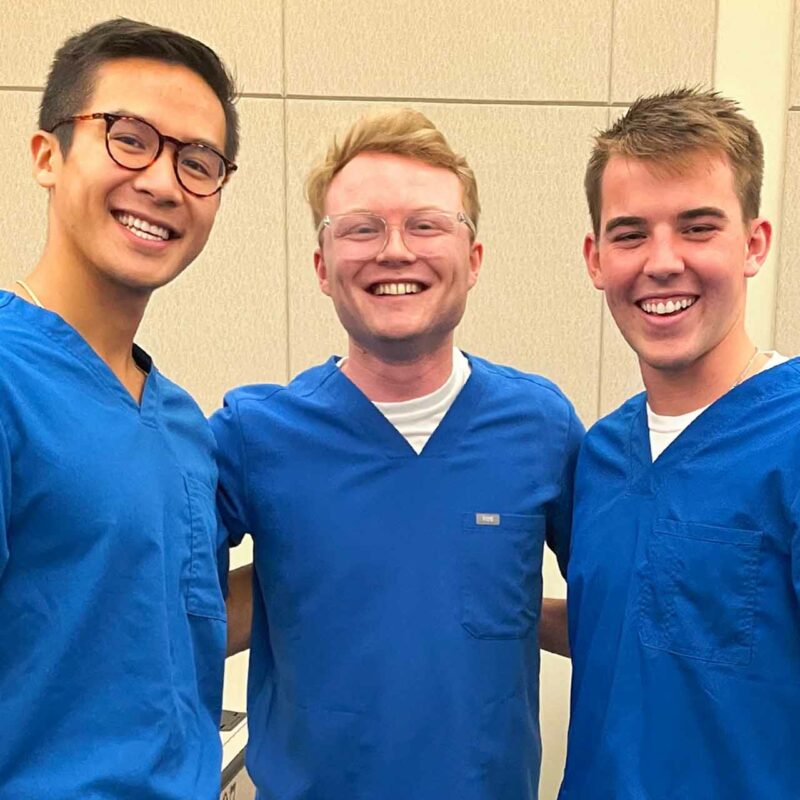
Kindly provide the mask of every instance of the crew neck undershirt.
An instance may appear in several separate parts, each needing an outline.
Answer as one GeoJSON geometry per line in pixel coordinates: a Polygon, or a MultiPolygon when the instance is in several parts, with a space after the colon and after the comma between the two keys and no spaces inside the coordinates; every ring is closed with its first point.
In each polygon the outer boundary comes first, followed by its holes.
{"type": "MultiPolygon", "coordinates": [[[[417,454],[421,452],[450,408],[471,374],[469,362],[460,350],[453,347],[453,366],[449,377],[441,387],[424,396],[404,401],[394,402],[378,402],[372,401],[375,406],[407,441],[417,454]]],[[[342,359],[336,364],[341,368],[346,359],[342,359]]]]}

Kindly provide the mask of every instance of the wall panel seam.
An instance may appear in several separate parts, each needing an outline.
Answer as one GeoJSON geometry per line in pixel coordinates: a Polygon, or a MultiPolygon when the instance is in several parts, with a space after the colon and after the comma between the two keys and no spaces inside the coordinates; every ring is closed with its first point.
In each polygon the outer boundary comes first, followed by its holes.
{"type": "Polygon", "coordinates": [[[285,296],[286,340],[286,347],[285,382],[288,383],[291,378],[292,354],[292,337],[290,293],[291,289],[289,227],[289,203],[288,144],[288,104],[285,98],[282,103],[283,167],[283,198],[284,206],[283,210],[284,222],[284,262],[285,296]]]}
{"type": "Polygon", "coordinates": [[[287,87],[287,71],[286,48],[286,4],[287,0],[282,0],[281,5],[281,49],[282,71],[282,77],[281,94],[285,99],[287,87]]]}
{"type": "MultiPolygon", "coordinates": [[[[473,98],[461,97],[361,96],[323,95],[276,92],[254,92],[244,91],[237,94],[237,99],[296,100],[328,102],[346,102],[363,103],[374,102],[397,103],[457,104],[487,106],[558,107],[597,108],[615,107],[624,108],[630,104],[626,101],[584,100],[555,100],[551,99],[535,100],[530,99],[524,100],[500,98],[473,98]]],[[[0,92],[18,92],[39,93],[43,91],[43,87],[29,86],[10,86],[0,86],[0,92]]],[[[794,106],[789,110],[800,110],[800,106],[794,106]]]]}
{"type": "Polygon", "coordinates": [[[712,53],[711,76],[711,87],[716,89],[716,78],[717,52],[719,36],[720,6],[720,0],[715,0],[714,9],[714,34],[712,38],[712,53]]]}
{"type": "MultiPolygon", "coordinates": [[[[783,224],[785,216],[785,198],[787,182],[787,168],[788,156],[786,149],[789,139],[790,113],[800,110],[800,106],[789,106],[793,85],[795,64],[800,57],[800,53],[796,52],[790,47],[789,69],[790,73],[787,85],[787,95],[786,99],[787,111],[784,128],[784,150],[781,177],[782,184],[780,194],[779,207],[776,220],[781,226],[779,251],[777,255],[777,274],[775,282],[775,294],[772,312],[772,346],[776,348],[779,346],[779,333],[778,320],[779,310],[782,304],[781,288],[784,280],[784,270],[788,267],[784,264],[786,244],[786,239],[783,233],[783,224]]],[[[792,38],[798,10],[798,4],[796,0],[791,9],[789,30],[792,38]]]]}
{"type": "Polygon", "coordinates": [[[614,53],[614,43],[615,25],[617,0],[612,0],[611,5],[611,10],[609,36],[608,77],[607,90],[607,105],[611,106],[613,97],[614,53]]]}
{"type": "MultiPolygon", "coordinates": [[[[287,93],[285,99],[291,100],[334,102],[352,102],[363,103],[367,102],[453,104],[490,106],[497,105],[534,107],[572,107],[605,108],[609,106],[608,102],[604,100],[525,100],[494,98],[438,97],[384,96],[362,96],[299,94],[287,93]]],[[[243,94],[244,97],[276,97],[276,95],[243,94]]],[[[609,104],[614,106],[626,107],[627,103],[621,102],[609,104]]]]}

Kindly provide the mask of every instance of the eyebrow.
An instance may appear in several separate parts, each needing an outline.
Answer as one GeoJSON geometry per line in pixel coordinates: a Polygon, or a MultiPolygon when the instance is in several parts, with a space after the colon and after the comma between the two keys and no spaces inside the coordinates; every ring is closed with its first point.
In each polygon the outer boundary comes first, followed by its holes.
{"type": "MultiPolygon", "coordinates": [[[[178,140],[185,144],[199,144],[210,148],[219,153],[224,153],[224,149],[211,141],[201,138],[194,138],[189,140],[179,139],[176,137],[171,137],[178,140]]],[[[143,121],[154,127],[157,127],[150,120],[134,112],[119,108],[108,113],[123,116],[132,117],[143,121]]]]}
{"type": "Polygon", "coordinates": [[[605,233],[607,234],[620,227],[629,227],[644,226],[646,222],[645,218],[634,216],[621,216],[610,219],[605,227],[605,233]]]}
{"type": "MultiPolygon", "coordinates": [[[[384,214],[364,207],[355,207],[342,212],[338,212],[328,216],[340,216],[350,214],[367,214],[383,218],[384,214]]],[[[405,216],[421,213],[428,212],[458,213],[460,212],[447,212],[439,206],[421,206],[406,211],[405,216]]]]}
{"type": "MultiPolygon", "coordinates": [[[[722,209],[708,206],[710,207],[699,207],[680,212],[677,216],[678,221],[684,222],[704,217],[711,217],[726,221],[728,217],[722,209]]],[[[635,216],[621,216],[610,219],[605,228],[605,233],[609,234],[615,229],[621,227],[642,227],[646,225],[646,218],[635,216]]]]}
{"type": "Polygon", "coordinates": [[[686,221],[696,219],[702,217],[712,217],[723,220],[727,220],[728,217],[723,210],[715,207],[697,207],[699,208],[690,209],[679,213],[677,219],[680,221],[686,221]]]}

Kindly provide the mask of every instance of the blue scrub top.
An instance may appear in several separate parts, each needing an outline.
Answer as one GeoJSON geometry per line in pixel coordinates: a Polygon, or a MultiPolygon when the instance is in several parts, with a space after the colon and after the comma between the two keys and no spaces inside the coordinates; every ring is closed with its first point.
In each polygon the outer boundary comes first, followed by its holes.
{"type": "Polygon", "coordinates": [[[582,449],[577,472],[573,543],[569,568],[569,619],[574,675],[567,764],[560,800],[785,800],[800,798],[800,389],[800,360],[796,359],[759,374],[727,393],[699,416],[652,464],[644,395],[637,396],[589,430],[582,449]]]}
{"type": "Polygon", "coordinates": [[[571,405],[549,381],[470,357],[471,376],[420,455],[336,366],[336,358],[301,375],[287,387],[255,386],[233,391],[211,423],[220,445],[220,507],[234,543],[248,530],[254,538],[255,604],[249,679],[248,769],[263,799],[291,800],[533,800],[537,794],[540,755],[537,629],[541,606],[543,545],[550,544],[564,569],[569,545],[573,469],[583,429],[571,405]]]}
{"type": "Polygon", "coordinates": [[[134,357],[149,371],[140,407],[86,341],[59,317],[6,292],[0,292],[0,691],[0,797],[51,800],[209,800],[219,796],[221,751],[218,730],[225,642],[225,610],[215,559],[217,529],[214,499],[217,475],[213,459],[213,438],[199,408],[186,393],[163,377],[138,347],[134,357]]]}

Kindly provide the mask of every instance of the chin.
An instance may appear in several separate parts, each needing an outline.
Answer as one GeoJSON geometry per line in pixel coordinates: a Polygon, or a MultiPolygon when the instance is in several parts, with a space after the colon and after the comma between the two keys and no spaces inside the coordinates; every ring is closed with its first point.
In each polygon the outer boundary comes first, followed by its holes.
{"type": "Polygon", "coordinates": [[[111,278],[120,285],[134,292],[146,293],[150,293],[168,284],[180,275],[183,269],[177,271],[173,269],[168,271],[148,272],[136,272],[121,274],[118,273],[111,278]]]}
{"type": "Polygon", "coordinates": [[[645,350],[636,352],[641,363],[645,364],[653,369],[666,372],[683,370],[689,367],[698,360],[699,356],[691,353],[676,353],[674,350],[670,352],[654,352],[645,350]]]}

